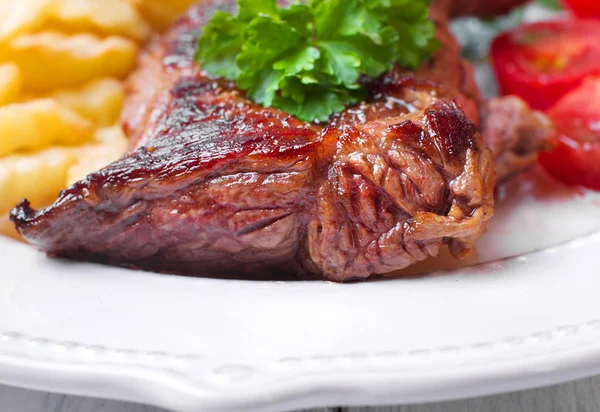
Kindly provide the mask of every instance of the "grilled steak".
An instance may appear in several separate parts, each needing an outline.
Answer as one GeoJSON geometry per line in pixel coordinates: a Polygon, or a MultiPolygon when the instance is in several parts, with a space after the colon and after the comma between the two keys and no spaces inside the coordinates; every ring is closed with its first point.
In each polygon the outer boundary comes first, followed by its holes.
{"type": "Polygon", "coordinates": [[[484,145],[474,123],[479,117],[479,98],[467,65],[460,60],[454,40],[447,33],[442,16],[437,22],[441,40],[449,44],[416,74],[396,68],[379,79],[364,81],[370,96],[366,101],[333,116],[327,124],[303,123],[279,110],[260,107],[249,100],[229,82],[207,78],[192,60],[198,31],[217,7],[230,7],[215,1],[196,6],[165,36],[152,40],[140,61],[140,69],[130,80],[130,98],[124,112],[124,126],[130,137],[132,153],[63,191],[53,206],[35,212],[25,200],[10,215],[22,235],[34,245],[53,255],[166,272],[211,276],[220,275],[251,277],[292,273],[320,275],[337,282],[358,279],[403,268],[435,254],[444,242],[457,258],[469,252],[480,235],[488,228],[493,212],[494,169],[491,153],[484,145]]]}

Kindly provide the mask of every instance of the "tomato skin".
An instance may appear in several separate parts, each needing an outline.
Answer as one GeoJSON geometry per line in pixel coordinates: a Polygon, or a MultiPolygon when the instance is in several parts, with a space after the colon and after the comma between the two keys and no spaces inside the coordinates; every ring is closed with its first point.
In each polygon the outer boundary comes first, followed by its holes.
{"type": "Polygon", "coordinates": [[[556,178],[566,184],[572,186],[583,186],[595,190],[600,191],[600,170],[596,170],[598,163],[594,164],[593,158],[596,162],[600,162],[600,146],[597,145],[589,150],[585,151],[579,146],[572,146],[573,141],[563,135],[559,137],[559,143],[555,150],[549,153],[541,153],[539,157],[539,161],[546,170],[556,178]]]}
{"type": "Polygon", "coordinates": [[[559,134],[559,143],[555,150],[549,153],[542,153],[539,157],[540,163],[553,175],[560,180],[570,185],[578,185],[600,191],[600,77],[588,79],[577,89],[567,94],[553,107],[548,112],[549,116],[554,120],[559,134]]]}
{"type": "Polygon", "coordinates": [[[563,0],[566,7],[579,17],[590,18],[600,18],[600,2],[597,0],[563,0]]]}
{"type": "Polygon", "coordinates": [[[588,75],[600,75],[600,21],[592,20],[563,20],[525,24],[511,31],[498,36],[492,43],[491,56],[502,94],[513,94],[521,97],[537,110],[545,110],[553,105],[568,92],[579,86],[588,75]]]}

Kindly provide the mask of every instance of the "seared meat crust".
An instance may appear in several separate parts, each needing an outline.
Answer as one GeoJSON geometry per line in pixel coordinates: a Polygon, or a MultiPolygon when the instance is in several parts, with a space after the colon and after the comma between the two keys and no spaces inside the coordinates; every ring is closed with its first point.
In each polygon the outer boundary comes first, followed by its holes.
{"type": "Polygon", "coordinates": [[[493,0],[489,1],[473,0],[441,0],[449,3],[450,11],[450,16],[454,17],[461,16],[480,16],[487,17],[506,13],[515,7],[527,2],[529,0],[493,0]]]}
{"type": "Polygon", "coordinates": [[[555,144],[555,131],[552,123],[543,113],[532,110],[528,104],[516,96],[507,96],[491,99],[483,103],[481,114],[481,129],[487,147],[491,149],[495,160],[496,167],[497,181],[502,182],[517,174],[526,170],[536,163],[539,152],[552,150],[555,144]]]}

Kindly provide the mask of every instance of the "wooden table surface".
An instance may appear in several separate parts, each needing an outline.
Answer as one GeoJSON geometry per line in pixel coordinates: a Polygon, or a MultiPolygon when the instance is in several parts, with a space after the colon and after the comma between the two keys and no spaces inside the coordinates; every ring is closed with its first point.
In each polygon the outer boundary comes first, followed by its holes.
{"type": "MultiPolygon", "coordinates": [[[[459,401],[406,406],[374,407],[344,407],[317,409],[310,412],[600,412],[600,377],[596,377],[560,385],[539,389],[459,401]]],[[[0,385],[0,412],[168,412],[160,408],[130,403],[70,396],[33,391],[9,387],[0,385]]]]}

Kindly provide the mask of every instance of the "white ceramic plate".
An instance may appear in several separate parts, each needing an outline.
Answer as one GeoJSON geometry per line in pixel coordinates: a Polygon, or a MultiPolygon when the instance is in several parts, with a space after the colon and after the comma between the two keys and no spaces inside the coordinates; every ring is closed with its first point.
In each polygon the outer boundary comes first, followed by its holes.
{"type": "MultiPolygon", "coordinates": [[[[0,237],[0,382],[29,388],[150,403],[181,411],[265,411],[329,405],[384,404],[442,400],[527,388],[600,373],[600,194],[574,192],[558,185],[537,169],[504,188],[492,230],[478,243],[478,266],[422,276],[343,285],[321,282],[258,282],[185,278],[49,259],[25,245],[0,237]]],[[[413,271],[452,266],[454,262],[439,261],[432,265],[420,265],[413,271]]]]}
{"type": "Polygon", "coordinates": [[[524,388],[600,373],[600,264],[600,196],[561,190],[553,197],[539,189],[555,183],[538,170],[511,186],[492,231],[480,242],[479,257],[487,263],[442,274],[341,285],[323,282],[277,282],[198,279],[139,272],[90,264],[51,260],[26,245],[0,238],[2,262],[0,281],[0,382],[46,390],[151,403],[180,411],[277,410],[340,404],[383,404],[440,400],[524,388]],[[512,254],[519,257],[495,260],[512,254]]]}

